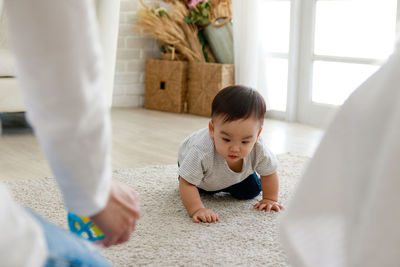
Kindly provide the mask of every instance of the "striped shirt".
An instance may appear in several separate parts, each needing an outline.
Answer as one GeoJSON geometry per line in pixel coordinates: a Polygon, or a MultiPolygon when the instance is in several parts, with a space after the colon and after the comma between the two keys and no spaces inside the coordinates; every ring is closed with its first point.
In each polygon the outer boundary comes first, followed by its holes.
{"type": "Polygon", "coordinates": [[[216,150],[213,139],[209,136],[209,132],[208,128],[204,128],[188,136],[180,145],[178,156],[178,161],[180,166],[178,172],[179,176],[183,178],[190,183],[198,187],[207,191],[214,191],[223,189],[242,181],[255,172],[262,176],[266,176],[274,173],[277,168],[277,160],[275,156],[266,146],[260,136],[249,154],[243,160],[243,166],[241,172],[235,172],[230,169],[226,161],[216,150]]]}

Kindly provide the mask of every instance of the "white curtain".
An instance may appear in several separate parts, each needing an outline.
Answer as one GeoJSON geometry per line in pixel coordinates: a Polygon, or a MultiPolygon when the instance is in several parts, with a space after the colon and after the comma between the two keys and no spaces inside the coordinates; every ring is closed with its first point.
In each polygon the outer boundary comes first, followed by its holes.
{"type": "Polygon", "coordinates": [[[259,23],[262,19],[262,13],[260,8],[261,2],[267,0],[253,0],[249,1],[239,0],[233,0],[232,5],[233,27],[234,45],[235,83],[251,87],[259,91],[264,96],[268,110],[270,106],[270,102],[268,98],[267,87],[265,76],[266,70],[266,62],[262,60],[263,53],[262,48],[262,41],[263,30],[259,23]]]}
{"type": "Polygon", "coordinates": [[[259,12],[258,7],[260,0],[242,1],[244,0],[233,0],[232,3],[233,28],[234,44],[235,83],[252,87],[256,89],[259,87],[258,81],[259,73],[259,55],[260,51],[259,46],[259,29],[258,25],[259,17],[259,12]]]}

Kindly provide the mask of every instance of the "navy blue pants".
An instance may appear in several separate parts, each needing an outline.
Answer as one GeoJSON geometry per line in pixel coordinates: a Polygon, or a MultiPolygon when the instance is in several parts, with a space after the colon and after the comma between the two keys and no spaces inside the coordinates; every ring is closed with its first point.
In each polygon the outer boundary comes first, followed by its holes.
{"type": "Polygon", "coordinates": [[[233,185],[221,190],[215,191],[207,191],[200,188],[198,188],[199,192],[204,193],[211,194],[221,192],[226,192],[230,193],[233,197],[237,199],[242,200],[252,199],[259,195],[261,191],[261,183],[260,179],[256,173],[253,173],[253,174],[247,177],[246,179],[239,183],[233,185]]]}

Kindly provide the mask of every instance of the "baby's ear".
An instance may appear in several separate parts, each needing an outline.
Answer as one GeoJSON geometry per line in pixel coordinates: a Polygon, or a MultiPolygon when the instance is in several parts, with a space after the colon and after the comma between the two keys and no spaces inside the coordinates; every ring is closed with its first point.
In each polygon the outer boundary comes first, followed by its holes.
{"type": "Polygon", "coordinates": [[[210,120],[209,123],[209,134],[211,138],[214,138],[214,126],[212,120],[210,120]]]}

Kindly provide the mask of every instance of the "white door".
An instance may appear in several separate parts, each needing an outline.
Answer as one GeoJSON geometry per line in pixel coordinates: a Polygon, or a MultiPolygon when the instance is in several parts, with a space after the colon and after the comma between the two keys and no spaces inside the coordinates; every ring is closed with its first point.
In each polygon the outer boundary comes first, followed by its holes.
{"type": "Polygon", "coordinates": [[[358,87],[375,72],[376,72],[393,51],[395,43],[397,8],[397,0],[304,0],[302,8],[302,38],[300,44],[298,91],[297,120],[301,122],[325,127],[336,110],[348,97],[358,87]]]}
{"type": "Polygon", "coordinates": [[[399,18],[400,0],[264,0],[262,6],[265,16],[261,22],[264,26],[263,49],[264,70],[265,76],[261,77],[260,88],[267,100],[269,108],[268,116],[325,127],[335,112],[351,93],[379,68],[393,51],[396,35],[396,22],[399,18]]]}

